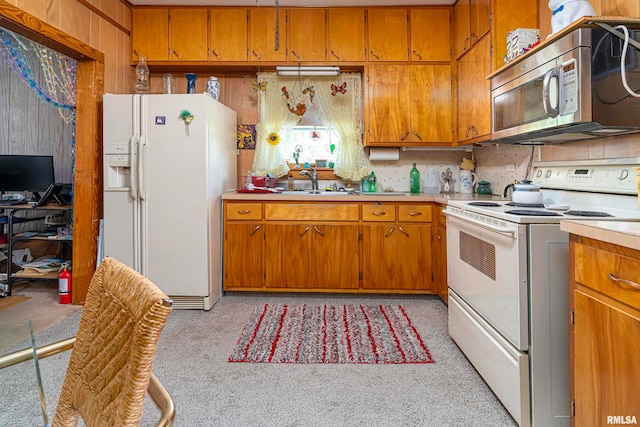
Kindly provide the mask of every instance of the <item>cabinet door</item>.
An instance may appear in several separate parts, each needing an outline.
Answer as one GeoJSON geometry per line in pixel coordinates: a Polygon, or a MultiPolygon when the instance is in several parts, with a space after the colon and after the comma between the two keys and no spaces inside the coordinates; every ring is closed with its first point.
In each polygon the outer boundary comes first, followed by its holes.
{"type": "Polygon", "coordinates": [[[224,289],[237,288],[258,288],[263,286],[264,278],[263,250],[264,234],[262,223],[249,222],[251,223],[227,223],[225,228],[224,245],[224,289]]]}
{"type": "Polygon", "coordinates": [[[329,62],[342,62],[355,61],[360,62],[365,61],[365,13],[364,9],[353,9],[332,8],[328,10],[328,58],[329,62]]]}
{"type": "Polygon", "coordinates": [[[408,61],[408,13],[407,9],[382,8],[380,9],[368,9],[368,46],[369,50],[368,55],[369,61],[408,61]]]}
{"type": "Polygon", "coordinates": [[[454,41],[453,45],[454,47],[454,57],[458,58],[471,47],[470,38],[470,0],[458,0],[453,9],[454,41]]]}
{"type": "Polygon", "coordinates": [[[411,9],[410,14],[411,38],[411,48],[410,57],[411,61],[450,61],[451,55],[451,47],[450,43],[451,31],[450,13],[449,9],[411,9]]]}
{"type": "Polygon", "coordinates": [[[248,43],[248,14],[247,9],[241,8],[212,8],[210,11],[210,61],[247,61],[248,43]]]}
{"type": "Polygon", "coordinates": [[[451,67],[447,65],[410,65],[411,91],[411,133],[409,140],[415,143],[445,143],[450,144],[453,140],[453,123],[451,78],[451,67]]]}
{"type": "Polygon", "coordinates": [[[389,224],[363,225],[362,252],[362,287],[365,289],[378,289],[382,290],[395,289],[398,283],[398,271],[397,254],[399,230],[396,224],[389,224]]]}
{"type": "Polygon", "coordinates": [[[208,50],[207,42],[208,38],[208,10],[204,8],[176,8],[171,10],[170,21],[170,41],[171,51],[170,60],[179,62],[184,61],[206,61],[208,50]]]}
{"type": "Polygon", "coordinates": [[[310,269],[306,283],[309,287],[329,289],[359,289],[358,244],[358,224],[343,225],[331,224],[316,224],[311,226],[313,233],[313,243],[308,252],[310,256],[309,264],[310,269]]]}
{"type": "Polygon", "coordinates": [[[266,274],[265,283],[267,288],[309,288],[308,279],[310,270],[309,261],[309,249],[314,238],[311,226],[306,224],[266,224],[265,247],[265,268],[266,274]]]}
{"type": "Polygon", "coordinates": [[[432,266],[434,282],[433,287],[442,300],[447,304],[448,298],[447,265],[446,232],[446,225],[439,223],[436,229],[436,235],[433,240],[432,255],[432,266]]]}
{"type": "Polygon", "coordinates": [[[166,8],[134,8],[132,12],[132,61],[137,63],[139,56],[146,56],[148,61],[167,61],[169,58],[169,10],[166,8]]]}
{"type": "Polygon", "coordinates": [[[640,369],[638,365],[638,354],[640,354],[640,313],[625,306],[618,305],[613,306],[579,291],[574,291],[574,306],[575,316],[573,336],[574,344],[572,351],[574,370],[572,377],[575,396],[575,426],[600,426],[610,424],[607,417],[612,415],[625,416],[640,416],[640,402],[637,397],[637,386],[640,382],[640,369]]]}
{"type": "Polygon", "coordinates": [[[490,19],[491,13],[491,0],[470,0],[470,34],[469,34],[471,45],[475,44],[480,38],[490,31],[491,27],[491,23],[490,19]]]}
{"type": "Polygon", "coordinates": [[[249,55],[250,61],[256,62],[275,61],[285,62],[287,58],[287,39],[286,10],[281,8],[280,9],[277,17],[275,8],[258,8],[249,10],[249,16],[250,48],[249,55]],[[276,40],[278,40],[278,45],[276,50],[276,40]],[[276,39],[276,27],[278,36],[276,39]]]}
{"type": "Polygon", "coordinates": [[[480,42],[476,44],[470,52],[457,62],[458,70],[457,106],[458,118],[458,142],[463,142],[474,139],[488,137],[491,132],[491,106],[490,81],[485,77],[491,73],[490,55],[490,37],[484,37],[480,42]]]}
{"type": "Polygon", "coordinates": [[[398,268],[398,277],[396,283],[395,289],[411,290],[429,290],[433,289],[432,280],[431,257],[431,225],[417,225],[401,223],[397,225],[396,235],[397,241],[397,251],[394,251],[398,268]]]}
{"type": "Polygon", "coordinates": [[[369,92],[368,97],[369,117],[368,140],[369,144],[409,141],[410,129],[410,74],[409,67],[404,65],[372,65],[369,69],[369,92]]]}
{"type": "Polygon", "coordinates": [[[289,61],[294,62],[326,62],[326,10],[321,8],[302,8],[289,10],[289,61]]]}

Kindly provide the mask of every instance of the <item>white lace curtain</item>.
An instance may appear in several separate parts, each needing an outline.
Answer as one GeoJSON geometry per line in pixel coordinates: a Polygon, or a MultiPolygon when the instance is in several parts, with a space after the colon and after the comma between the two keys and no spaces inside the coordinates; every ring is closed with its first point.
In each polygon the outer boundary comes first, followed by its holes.
{"type": "Polygon", "coordinates": [[[344,179],[359,180],[369,173],[370,165],[362,145],[363,122],[362,93],[361,77],[359,73],[344,73],[334,77],[281,77],[274,73],[258,73],[257,78],[260,85],[258,101],[259,122],[256,127],[257,138],[253,169],[259,175],[270,173],[279,177],[288,174],[289,170],[274,140],[296,124],[300,118],[289,110],[282,88],[285,87],[292,91],[291,96],[296,98],[303,88],[303,83],[307,82],[314,87],[315,95],[313,103],[317,106],[319,116],[325,126],[333,129],[340,135],[341,143],[336,153],[334,173],[344,179]]]}

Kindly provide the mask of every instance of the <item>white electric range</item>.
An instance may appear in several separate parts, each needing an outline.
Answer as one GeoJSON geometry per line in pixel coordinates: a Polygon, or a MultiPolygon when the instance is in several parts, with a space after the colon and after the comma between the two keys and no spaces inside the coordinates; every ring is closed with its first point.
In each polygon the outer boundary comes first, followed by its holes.
{"type": "Polygon", "coordinates": [[[569,272],[568,235],[560,230],[559,221],[568,219],[593,220],[625,220],[640,221],[634,168],[640,166],[640,157],[605,161],[560,162],[540,162],[534,164],[531,173],[533,182],[541,187],[544,204],[539,206],[512,206],[508,200],[494,202],[450,201],[446,209],[449,300],[449,333],[520,426],[569,426],[569,272]]]}

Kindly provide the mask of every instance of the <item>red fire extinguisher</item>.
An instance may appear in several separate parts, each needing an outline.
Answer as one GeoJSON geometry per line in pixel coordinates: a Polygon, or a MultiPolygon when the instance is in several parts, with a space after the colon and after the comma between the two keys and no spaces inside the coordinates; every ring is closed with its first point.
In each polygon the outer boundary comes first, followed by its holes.
{"type": "Polygon", "coordinates": [[[71,304],[72,281],[72,277],[71,273],[68,268],[68,263],[64,263],[58,277],[59,285],[59,304],[71,304]]]}

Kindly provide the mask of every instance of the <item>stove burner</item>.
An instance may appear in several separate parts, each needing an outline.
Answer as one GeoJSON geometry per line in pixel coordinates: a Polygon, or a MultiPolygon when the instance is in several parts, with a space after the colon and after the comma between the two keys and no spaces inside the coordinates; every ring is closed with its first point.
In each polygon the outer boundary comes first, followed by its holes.
{"type": "Polygon", "coordinates": [[[471,202],[467,204],[473,206],[492,207],[497,207],[501,206],[500,204],[493,202],[486,202],[479,201],[475,202],[471,202]]]}
{"type": "Polygon", "coordinates": [[[505,213],[526,216],[562,216],[562,215],[558,213],[545,211],[531,210],[527,210],[521,209],[523,210],[513,210],[505,211],[505,213]]]}
{"type": "Polygon", "coordinates": [[[505,205],[517,207],[529,207],[542,208],[545,206],[541,203],[537,203],[533,204],[520,203],[510,202],[505,205]]]}
{"type": "Polygon", "coordinates": [[[612,217],[614,216],[610,214],[605,212],[591,211],[568,211],[563,214],[568,215],[587,217],[612,217]]]}

